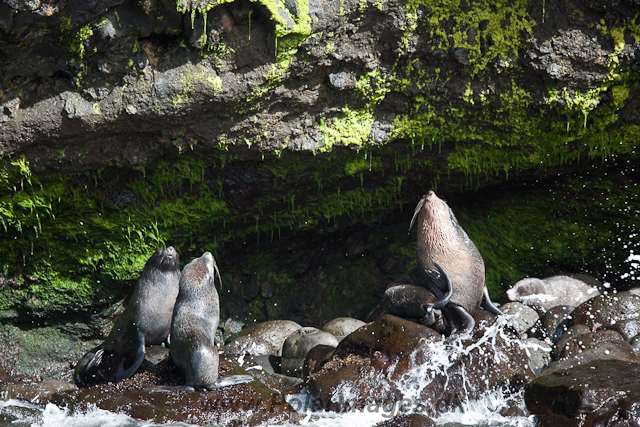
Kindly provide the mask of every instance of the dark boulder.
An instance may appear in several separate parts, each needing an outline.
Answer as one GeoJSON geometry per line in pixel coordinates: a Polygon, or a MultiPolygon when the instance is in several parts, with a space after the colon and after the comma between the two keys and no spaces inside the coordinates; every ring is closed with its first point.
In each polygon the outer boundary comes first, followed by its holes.
{"type": "Polygon", "coordinates": [[[426,416],[421,414],[401,414],[403,415],[398,415],[389,420],[377,424],[373,427],[435,427],[436,423],[432,420],[426,416]]]}
{"type": "Polygon", "coordinates": [[[525,389],[525,402],[530,411],[537,416],[540,426],[606,426],[610,427],[637,426],[640,418],[640,364],[616,360],[598,360],[587,364],[536,378],[525,389]]]}
{"type": "Polygon", "coordinates": [[[640,320],[640,296],[634,294],[630,292],[619,292],[600,295],[578,306],[572,314],[574,325],[583,324],[593,330],[601,328],[615,330],[622,333],[633,328],[627,328],[627,321],[634,320],[640,320]]]}
{"type": "Polygon", "coordinates": [[[250,326],[242,330],[223,347],[223,353],[230,355],[239,355],[247,353],[253,356],[270,355],[280,356],[282,353],[282,345],[290,334],[301,328],[299,324],[295,322],[287,320],[274,320],[260,323],[250,326]]]}
{"type": "Polygon", "coordinates": [[[640,356],[636,353],[631,345],[625,341],[618,340],[616,341],[607,341],[601,342],[595,346],[571,356],[557,361],[550,364],[546,369],[542,371],[540,375],[546,375],[563,369],[567,369],[587,364],[593,361],[600,360],[618,360],[633,363],[640,363],[640,356]]]}
{"type": "Polygon", "coordinates": [[[430,416],[457,407],[465,400],[475,398],[484,392],[503,385],[517,386],[533,375],[527,363],[527,357],[519,339],[495,326],[482,326],[474,331],[474,337],[444,341],[441,335],[429,328],[391,315],[386,315],[359,329],[344,339],[336,349],[331,359],[318,371],[311,373],[306,382],[310,393],[320,401],[323,408],[336,411],[361,409],[369,405],[388,407],[398,403],[416,408],[430,416]]]}

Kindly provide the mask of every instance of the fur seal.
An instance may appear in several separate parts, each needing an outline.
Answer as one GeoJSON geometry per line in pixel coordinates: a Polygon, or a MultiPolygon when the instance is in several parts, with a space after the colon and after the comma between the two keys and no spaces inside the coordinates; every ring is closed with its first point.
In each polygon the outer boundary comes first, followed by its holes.
{"type": "Polygon", "coordinates": [[[460,332],[470,331],[475,323],[472,316],[481,307],[495,315],[503,314],[490,300],[485,282],[485,266],[480,252],[459,224],[454,214],[446,202],[439,198],[433,191],[428,191],[417,204],[410,226],[410,230],[417,218],[418,231],[417,236],[417,255],[420,283],[441,299],[435,305],[451,308],[462,320],[460,332]]]}
{"type": "Polygon", "coordinates": [[[145,359],[145,345],[158,345],[168,340],[173,310],[177,295],[180,276],[179,257],[177,251],[171,246],[165,249],[158,249],[146,263],[127,306],[118,319],[104,343],[84,355],[74,368],[74,381],[79,387],[106,382],[117,382],[132,376],[145,359]]]}
{"type": "Polygon", "coordinates": [[[184,373],[186,380],[186,385],[198,389],[212,389],[240,383],[252,381],[253,377],[249,375],[234,375],[219,378],[219,354],[214,341],[219,321],[220,311],[219,298],[215,286],[215,277],[221,278],[216,262],[210,252],[205,252],[202,256],[193,260],[184,267],[179,283],[179,291],[174,308],[171,323],[171,341],[170,354],[171,358],[180,371],[184,373]]]}

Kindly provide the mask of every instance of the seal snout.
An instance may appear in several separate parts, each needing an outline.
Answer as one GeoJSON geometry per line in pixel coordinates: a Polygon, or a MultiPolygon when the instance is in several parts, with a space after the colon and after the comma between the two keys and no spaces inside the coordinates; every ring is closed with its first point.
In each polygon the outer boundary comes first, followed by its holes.
{"type": "Polygon", "coordinates": [[[222,288],[222,279],[216,262],[212,254],[207,250],[202,256],[206,263],[207,267],[209,270],[210,274],[213,279],[215,284],[215,278],[217,274],[217,276],[220,283],[220,288],[222,288]]]}
{"type": "Polygon", "coordinates": [[[425,206],[426,202],[430,202],[434,200],[434,199],[438,199],[436,195],[433,191],[430,190],[422,197],[416,206],[414,212],[410,225],[409,229],[410,231],[417,218],[420,212],[423,208],[425,206]]]}
{"type": "Polygon", "coordinates": [[[171,246],[164,249],[159,249],[155,252],[160,258],[160,263],[161,269],[170,269],[179,268],[179,256],[177,251],[171,246]]]}

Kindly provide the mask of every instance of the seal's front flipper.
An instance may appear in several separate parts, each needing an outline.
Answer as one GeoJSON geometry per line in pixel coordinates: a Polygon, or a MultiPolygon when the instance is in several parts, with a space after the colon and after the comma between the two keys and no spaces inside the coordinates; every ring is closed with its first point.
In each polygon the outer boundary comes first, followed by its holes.
{"type": "Polygon", "coordinates": [[[483,300],[480,306],[482,308],[497,316],[499,316],[505,314],[495,306],[491,300],[489,296],[487,287],[485,285],[483,293],[483,300]]]}
{"type": "Polygon", "coordinates": [[[127,348],[123,359],[119,362],[114,376],[113,381],[117,382],[131,377],[141,365],[144,360],[146,355],[145,348],[145,340],[144,335],[141,331],[137,331],[136,337],[137,338],[126,344],[129,348],[127,348]]]}
{"type": "Polygon", "coordinates": [[[466,334],[471,332],[475,326],[475,321],[473,317],[462,307],[455,304],[451,304],[447,307],[452,310],[457,317],[454,321],[457,330],[452,332],[456,332],[459,334],[466,334]]]}
{"type": "Polygon", "coordinates": [[[452,295],[452,285],[449,277],[442,267],[438,263],[434,263],[436,270],[425,269],[424,274],[428,281],[433,284],[438,291],[443,295],[443,298],[436,302],[434,305],[435,308],[443,308],[449,301],[452,295]]]}
{"type": "Polygon", "coordinates": [[[254,381],[254,377],[250,375],[244,374],[235,374],[237,375],[220,376],[213,386],[216,388],[221,388],[233,385],[248,383],[254,381]]]}

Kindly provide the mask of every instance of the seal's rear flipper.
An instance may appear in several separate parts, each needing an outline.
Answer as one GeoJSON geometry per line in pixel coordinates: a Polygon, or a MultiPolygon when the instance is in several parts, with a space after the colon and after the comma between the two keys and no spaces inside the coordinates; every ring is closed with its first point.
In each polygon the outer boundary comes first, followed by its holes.
{"type": "Polygon", "coordinates": [[[448,306],[458,317],[454,321],[455,325],[457,326],[457,330],[452,332],[456,332],[461,335],[466,334],[471,332],[475,326],[475,321],[473,317],[462,307],[452,303],[448,306]]]}
{"type": "Polygon", "coordinates": [[[483,295],[483,300],[480,306],[484,309],[497,316],[503,315],[504,313],[496,307],[490,299],[486,285],[484,288],[483,295]]]}
{"type": "Polygon", "coordinates": [[[100,383],[104,381],[101,375],[99,375],[99,369],[102,362],[102,358],[104,351],[102,347],[98,346],[85,354],[80,360],[74,369],[74,382],[78,387],[82,387],[100,383]]]}
{"type": "Polygon", "coordinates": [[[215,388],[221,388],[233,385],[248,383],[254,381],[254,377],[250,375],[242,374],[238,374],[236,375],[222,376],[218,378],[214,385],[215,388]]]}

